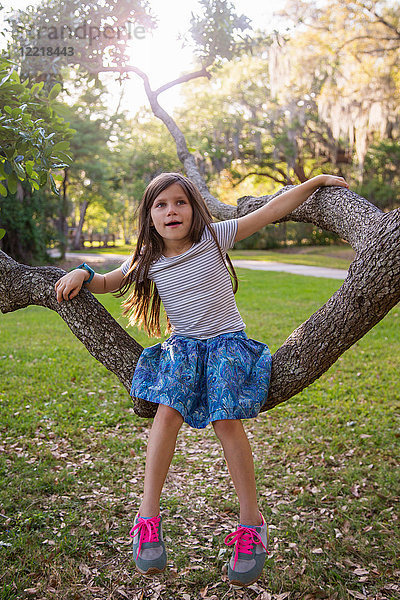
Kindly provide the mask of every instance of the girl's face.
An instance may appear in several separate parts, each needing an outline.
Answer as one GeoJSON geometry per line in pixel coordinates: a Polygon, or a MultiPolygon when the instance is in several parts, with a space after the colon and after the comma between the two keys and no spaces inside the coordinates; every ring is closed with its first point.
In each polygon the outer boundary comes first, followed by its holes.
{"type": "Polygon", "coordinates": [[[162,238],[166,250],[181,250],[187,244],[191,243],[189,236],[189,232],[192,224],[193,210],[189,200],[182,187],[178,183],[173,183],[158,195],[154,201],[151,210],[151,221],[157,231],[162,238]]]}

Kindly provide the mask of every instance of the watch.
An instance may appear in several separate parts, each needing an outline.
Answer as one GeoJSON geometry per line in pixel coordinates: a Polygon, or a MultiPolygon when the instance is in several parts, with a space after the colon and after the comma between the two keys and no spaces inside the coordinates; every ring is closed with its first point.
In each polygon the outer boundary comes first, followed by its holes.
{"type": "Polygon", "coordinates": [[[85,285],[90,283],[92,280],[95,274],[95,272],[90,266],[85,263],[82,263],[75,268],[78,269],[82,269],[86,270],[89,274],[90,275],[88,280],[84,281],[84,283],[85,285]]]}

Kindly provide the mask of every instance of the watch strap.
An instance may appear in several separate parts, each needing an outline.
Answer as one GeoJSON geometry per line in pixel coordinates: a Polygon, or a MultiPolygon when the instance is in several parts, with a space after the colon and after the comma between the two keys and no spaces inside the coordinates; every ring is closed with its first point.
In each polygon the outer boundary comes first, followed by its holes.
{"type": "Polygon", "coordinates": [[[92,280],[95,274],[95,272],[90,266],[85,263],[82,263],[75,268],[77,269],[82,269],[86,270],[89,274],[89,279],[85,281],[84,282],[85,285],[90,283],[92,280]]]}

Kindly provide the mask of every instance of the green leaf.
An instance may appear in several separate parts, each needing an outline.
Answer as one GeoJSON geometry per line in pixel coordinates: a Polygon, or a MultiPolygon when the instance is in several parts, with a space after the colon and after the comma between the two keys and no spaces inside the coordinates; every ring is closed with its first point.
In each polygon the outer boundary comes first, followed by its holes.
{"type": "Polygon", "coordinates": [[[46,184],[48,179],[48,175],[47,170],[45,171],[41,171],[39,174],[39,183],[41,187],[45,185],[46,184]]]}
{"type": "Polygon", "coordinates": [[[13,70],[11,73],[11,77],[12,81],[18,84],[20,84],[20,78],[17,72],[18,71],[13,70]]]}
{"type": "Polygon", "coordinates": [[[57,143],[52,147],[52,155],[54,155],[61,151],[63,152],[69,149],[70,143],[67,141],[61,141],[57,143]]]}
{"type": "Polygon", "coordinates": [[[42,89],[44,85],[44,83],[43,81],[39,83],[35,83],[32,87],[31,90],[31,94],[33,95],[37,95],[42,89]]]}
{"type": "Polygon", "coordinates": [[[24,124],[29,126],[33,126],[33,124],[29,116],[30,115],[24,114],[22,117],[24,124]]]}
{"type": "Polygon", "coordinates": [[[0,184],[0,195],[4,197],[6,197],[8,192],[7,191],[6,187],[1,183],[0,184]]]}
{"type": "Polygon", "coordinates": [[[67,106],[60,103],[55,103],[52,107],[57,114],[62,117],[71,118],[71,108],[67,106]]]}
{"type": "Polygon", "coordinates": [[[36,190],[39,190],[40,188],[39,184],[35,181],[32,181],[31,183],[32,187],[36,190]]]}
{"type": "Polygon", "coordinates": [[[52,191],[57,195],[59,195],[59,192],[57,188],[53,177],[51,173],[49,173],[49,179],[52,191]]]}
{"type": "Polygon", "coordinates": [[[0,82],[0,87],[9,80],[11,76],[13,71],[10,71],[0,82]]]}
{"type": "Polygon", "coordinates": [[[4,236],[6,232],[5,230],[0,228],[0,238],[1,240],[4,236]]]}
{"type": "Polygon", "coordinates": [[[17,179],[14,173],[12,173],[9,177],[7,182],[8,188],[10,193],[15,194],[17,190],[17,179]]]}
{"type": "Polygon", "coordinates": [[[49,93],[48,99],[51,101],[55,99],[60,92],[62,88],[62,87],[60,83],[56,83],[52,88],[50,92],[49,93]]]}
{"type": "Polygon", "coordinates": [[[25,179],[25,171],[23,167],[19,164],[14,161],[13,160],[13,165],[14,171],[22,181],[23,180],[25,179]]]}
{"type": "Polygon", "coordinates": [[[63,152],[58,151],[57,153],[57,157],[60,158],[66,162],[66,163],[71,164],[73,159],[67,154],[63,152]]]}

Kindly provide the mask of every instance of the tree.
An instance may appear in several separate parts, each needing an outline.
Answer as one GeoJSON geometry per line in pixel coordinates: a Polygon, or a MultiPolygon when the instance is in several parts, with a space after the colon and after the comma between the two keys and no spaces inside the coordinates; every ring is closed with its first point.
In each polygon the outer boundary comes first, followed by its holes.
{"type": "Polygon", "coordinates": [[[111,166],[112,154],[109,144],[110,136],[112,135],[113,125],[101,100],[102,91],[93,85],[88,87],[77,103],[70,107],[62,107],[70,113],[70,121],[77,133],[71,141],[71,153],[74,159],[66,175],[68,182],[66,189],[70,203],[74,204],[79,215],[72,247],[77,250],[81,248],[81,239],[87,208],[92,203],[97,203],[109,208],[112,202],[111,185],[113,174],[111,166]]]}
{"type": "MultiPolygon", "coordinates": [[[[285,218],[314,223],[326,229],[335,231],[356,249],[356,256],[349,270],[349,274],[340,289],[317,311],[294,331],[274,355],[270,389],[267,402],[262,410],[268,410],[299,392],[323,374],[337,359],[340,355],[379,322],[400,299],[400,208],[385,214],[353,192],[337,188],[322,188],[313,194],[305,203],[285,218]]],[[[94,357],[114,373],[128,391],[135,366],[142,349],[87,290],[83,290],[73,301],[57,304],[54,292],[54,283],[65,272],[55,267],[29,267],[19,264],[2,252],[0,256],[0,310],[4,313],[23,308],[31,304],[45,306],[57,312],[94,357]],[[87,314],[91,315],[91,327],[87,326],[87,314]]],[[[240,199],[238,208],[224,206],[223,211],[231,216],[246,214],[273,197],[240,199]]],[[[136,398],[134,406],[136,414],[146,417],[154,416],[156,406],[136,398]]]]}
{"type": "Polygon", "coordinates": [[[22,76],[44,82],[47,87],[63,80],[63,68],[78,67],[77,77],[87,78],[88,73],[96,72],[106,65],[118,68],[126,64],[126,43],[135,37],[141,37],[156,26],[147,0],[107,0],[101,3],[89,0],[82,2],[78,0],[45,0],[37,6],[29,5],[23,10],[19,9],[11,12],[6,19],[10,28],[11,40],[8,47],[9,56],[20,65],[22,76]],[[31,47],[38,48],[38,52],[28,52],[31,47]]]}
{"type": "Polygon", "coordinates": [[[386,139],[372,145],[369,149],[365,158],[363,183],[360,188],[360,193],[369,197],[378,206],[384,210],[391,210],[400,205],[400,142],[390,139],[386,139]]]}
{"type": "Polygon", "coordinates": [[[400,11],[398,3],[387,0],[343,0],[339,2],[324,3],[290,0],[282,14],[294,24],[288,36],[278,36],[269,60],[275,74],[275,91],[279,96],[291,94],[293,87],[303,89],[305,94],[314,93],[320,116],[331,125],[334,139],[346,138],[351,148],[355,148],[361,176],[363,162],[374,133],[379,133],[381,137],[391,137],[399,132],[400,118],[399,108],[400,90],[398,68],[400,57],[400,11]]]}
{"type": "Polygon", "coordinates": [[[113,146],[113,151],[111,155],[111,165],[113,172],[112,182],[114,205],[112,218],[114,225],[114,231],[118,227],[122,229],[126,245],[131,243],[130,237],[135,226],[135,213],[146,186],[159,172],[179,170],[179,161],[176,156],[173,142],[162,124],[155,119],[148,109],[143,109],[132,119],[124,121],[120,128],[117,144],[113,146]]]}
{"type": "MultiPolygon", "coordinates": [[[[400,299],[400,209],[385,213],[353,192],[340,188],[320,188],[307,201],[284,219],[313,223],[319,227],[332,231],[349,242],[356,252],[356,256],[349,270],[348,276],[338,291],[304,323],[294,331],[274,355],[271,382],[268,398],[262,410],[267,410],[291,397],[309,385],[331,366],[341,354],[378,323],[400,299]]],[[[27,267],[0,253],[0,310],[5,313],[34,304],[45,306],[57,312],[67,323],[75,335],[83,342],[90,352],[118,377],[128,391],[131,379],[141,348],[114,320],[88,291],[84,289],[72,302],[57,304],[54,292],[54,283],[64,272],[54,267],[27,267]],[[91,328],[87,326],[87,314],[91,314],[91,328]]],[[[153,91],[148,76],[135,67],[131,67],[143,80],[153,113],[164,122],[175,142],[178,156],[186,173],[199,187],[213,215],[221,220],[244,215],[270,200],[273,196],[239,198],[237,207],[221,203],[210,193],[182,132],[170,115],[159,105],[158,98],[162,91],[180,83],[201,76],[211,76],[204,69],[173,81],[153,91]]],[[[153,416],[157,406],[137,398],[134,403],[135,411],[142,416],[153,416]]]]}
{"type": "MultiPolygon", "coordinates": [[[[53,193],[57,193],[53,174],[60,169],[68,166],[71,160],[67,153],[73,131],[62,117],[58,116],[53,107],[61,86],[57,84],[46,94],[43,90],[43,83],[30,86],[28,79],[22,82],[12,62],[0,56],[0,204],[1,212],[0,219],[7,233],[2,242],[5,249],[15,252],[15,256],[28,262],[45,258],[45,243],[49,239],[38,231],[37,225],[47,211],[45,193],[38,193],[39,189],[47,185],[52,189],[53,193]],[[37,214],[37,222],[32,218],[37,214]]],[[[6,232],[2,228],[0,238],[6,232]]]]}
{"type": "Polygon", "coordinates": [[[10,193],[16,193],[19,182],[25,182],[30,190],[37,190],[48,182],[54,190],[54,180],[51,173],[52,169],[58,169],[69,165],[70,159],[66,152],[69,147],[68,139],[72,136],[73,132],[63,118],[57,115],[53,107],[56,98],[61,89],[61,85],[54,85],[49,93],[43,93],[43,84],[35,84],[30,87],[28,79],[22,82],[12,62],[0,56],[0,195],[7,196],[7,187],[10,193]]]}

